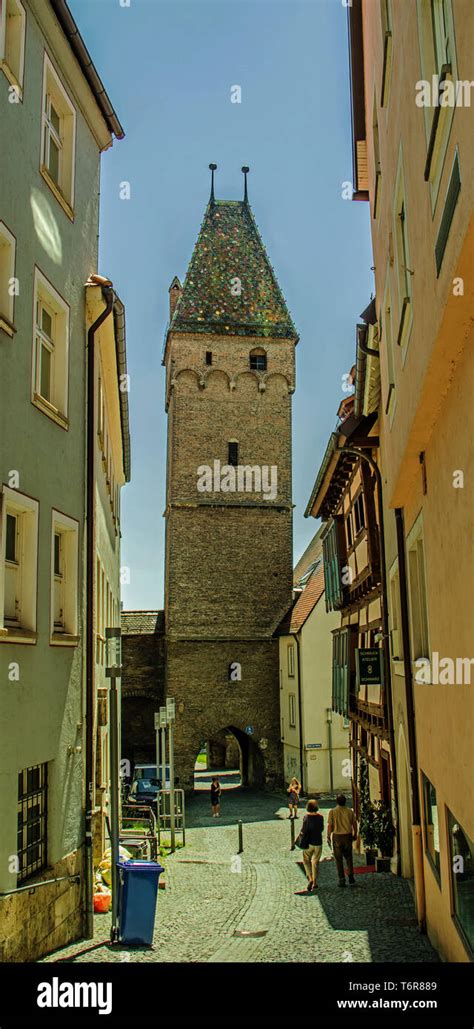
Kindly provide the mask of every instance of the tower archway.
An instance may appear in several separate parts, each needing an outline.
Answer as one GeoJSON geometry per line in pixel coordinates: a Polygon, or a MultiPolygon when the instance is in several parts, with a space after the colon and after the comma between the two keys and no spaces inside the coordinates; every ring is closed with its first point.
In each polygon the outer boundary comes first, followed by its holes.
{"type": "Polygon", "coordinates": [[[212,733],[206,741],[201,741],[200,755],[206,754],[206,762],[195,761],[194,788],[201,792],[204,783],[208,783],[213,774],[218,774],[226,787],[233,788],[240,786],[258,790],[265,785],[265,759],[261,748],[251,736],[241,729],[233,725],[229,725],[212,733]]]}

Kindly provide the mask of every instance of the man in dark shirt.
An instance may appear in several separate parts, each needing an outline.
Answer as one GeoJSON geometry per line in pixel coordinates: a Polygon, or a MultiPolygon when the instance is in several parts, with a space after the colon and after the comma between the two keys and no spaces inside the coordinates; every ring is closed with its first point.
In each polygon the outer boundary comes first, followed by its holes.
{"type": "Polygon", "coordinates": [[[307,806],[307,812],[303,820],[301,832],[301,838],[306,844],[303,854],[304,865],[308,881],[307,891],[310,892],[318,886],[317,880],[319,863],[322,851],[322,836],[324,825],[324,820],[318,809],[318,803],[314,800],[309,800],[307,806]]]}

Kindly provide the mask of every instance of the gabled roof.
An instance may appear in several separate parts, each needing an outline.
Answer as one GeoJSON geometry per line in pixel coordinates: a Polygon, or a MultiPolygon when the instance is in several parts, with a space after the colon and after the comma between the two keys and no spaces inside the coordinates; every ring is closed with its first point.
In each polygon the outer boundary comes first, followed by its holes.
{"type": "Polygon", "coordinates": [[[151,611],[147,610],[137,610],[133,611],[122,611],[121,618],[121,623],[122,635],[156,634],[160,635],[164,635],[164,611],[160,610],[151,611]]]}
{"type": "Polygon", "coordinates": [[[296,599],[292,607],[280,624],[277,631],[277,635],[280,636],[295,634],[301,629],[323,594],[325,589],[324,571],[324,567],[318,564],[318,566],[313,572],[302,592],[296,599]]]}
{"type": "Polygon", "coordinates": [[[327,520],[338,505],[345,490],[354,464],[360,459],[352,452],[344,449],[345,444],[358,447],[362,440],[365,445],[369,436],[374,448],[379,446],[379,437],[370,433],[378,417],[375,413],[367,417],[356,417],[351,415],[331,434],[322,463],[318,472],[304,515],[318,517],[327,520]]]}
{"type": "Polygon", "coordinates": [[[293,634],[297,633],[302,627],[318,602],[323,594],[325,588],[324,571],[324,567],[320,566],[313,573],[300,596],[297,600],[292,611],[289,632],[293,634]]]}
{"type": "Polygon", "coordinates": [[[181,333],[190,332],[293,339],[297,342],[298,337],[283,296],[268,258],[249,204],[244,201],[214,201],[210,199],[187,273],[182,292],[169,326],[169,331],[181,333]]]}

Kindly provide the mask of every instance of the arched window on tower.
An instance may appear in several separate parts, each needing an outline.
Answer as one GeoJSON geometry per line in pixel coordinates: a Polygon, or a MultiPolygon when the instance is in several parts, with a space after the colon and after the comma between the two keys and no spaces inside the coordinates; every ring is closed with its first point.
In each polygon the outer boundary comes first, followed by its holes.
{"type": "Polygon", "coordinates": [[[249,357],[250,369],[260,371],[267,371],[267,356],[266,351],[262,348],[254,348],[250,353],[249,357]]]}

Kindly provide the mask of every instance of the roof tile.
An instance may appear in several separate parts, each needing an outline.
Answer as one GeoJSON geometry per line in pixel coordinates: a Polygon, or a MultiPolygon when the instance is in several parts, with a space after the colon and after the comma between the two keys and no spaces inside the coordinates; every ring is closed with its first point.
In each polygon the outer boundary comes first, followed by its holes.
{"type": "Polygon", "coordinates": [[[169,328],[174,332],[190,332],[298,339],[297,334],[259,233],[249,203],[238,201],[209,202],[184,283],[182,294],[176,306],[169,328]],[[239,278],[242,292],[237,292],[239,284],[231,281],[239,278]]]}

